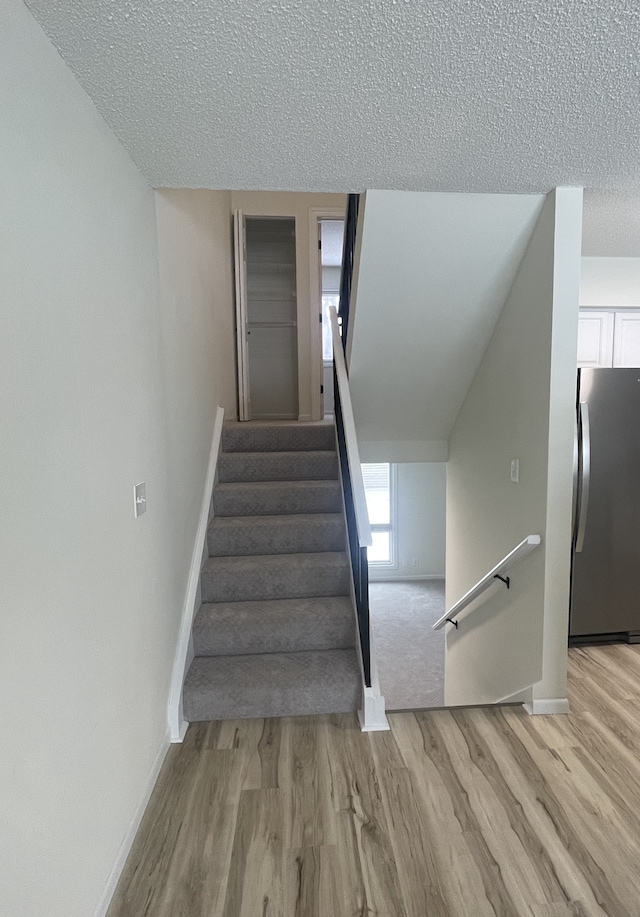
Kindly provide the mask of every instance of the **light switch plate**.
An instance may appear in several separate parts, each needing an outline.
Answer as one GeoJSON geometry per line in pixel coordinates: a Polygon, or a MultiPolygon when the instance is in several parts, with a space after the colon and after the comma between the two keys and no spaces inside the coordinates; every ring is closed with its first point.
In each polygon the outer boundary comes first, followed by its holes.
{"type": "Polygon", "coordinates": [[[136,518],[145,513],[146,511],[146,482],[140,482],[134,486],[134,514],[136,518]]]}

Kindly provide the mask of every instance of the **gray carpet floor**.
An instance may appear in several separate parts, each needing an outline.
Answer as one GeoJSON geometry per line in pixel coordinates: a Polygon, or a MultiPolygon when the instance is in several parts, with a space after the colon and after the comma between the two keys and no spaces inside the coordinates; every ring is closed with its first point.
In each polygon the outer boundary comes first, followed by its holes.
{"type": "Polygon", "coordinates": [[[437,707],[444,707],[444,657],[445,651],[444,630],[432,631],[432,625],[445,611],[444,580],[406,582],[370,583],[370,613],[377,657],[381,690],[385,697],[387,711],[437,707]]]}

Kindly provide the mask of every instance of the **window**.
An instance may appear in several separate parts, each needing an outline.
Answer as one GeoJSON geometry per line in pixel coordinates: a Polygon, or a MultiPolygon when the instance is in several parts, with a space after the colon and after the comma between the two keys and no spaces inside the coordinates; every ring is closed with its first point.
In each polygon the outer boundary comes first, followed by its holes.
{"type": "Polygon", "coordinates": [[[368,560],[370,564],[383,564],[391,566],[395,564],[395,552],[394,545],[392,467],[389,463],[369,463],[362,464],[362,468],[367,506],[372,532],[372,545],[368,550],[368,560]]]}
{"type": "Polygon", "coordinates": [[[323,362],[333,362],[333,356],[332,333],[328,310],[331,305],[338,309],[339,303],[339,293],[322,293],[322,326],[323,362]]]}

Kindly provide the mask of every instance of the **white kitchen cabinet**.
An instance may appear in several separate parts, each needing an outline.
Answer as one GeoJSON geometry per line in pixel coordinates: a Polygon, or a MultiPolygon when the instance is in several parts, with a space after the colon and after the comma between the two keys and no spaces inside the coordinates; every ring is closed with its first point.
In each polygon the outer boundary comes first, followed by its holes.
{"type": "Polygon", "coordinates": [[[613,362],[613,367],[640,367],[640,311],[620,311],[615,313],[614,329],[613,362]]]}
{"type": "Polygon", "coordinates": [[[581,310],[579,317],[578,338],[578,366],[585,367],[611,367],[613,356],[614,312],[598,311],[585,312],[581,310]]]}
{"type": "Polygon", "coordinates": [[[578,336],[578,367],[640,367],[640,310],[594,310],[580,310],[578,336]]]}

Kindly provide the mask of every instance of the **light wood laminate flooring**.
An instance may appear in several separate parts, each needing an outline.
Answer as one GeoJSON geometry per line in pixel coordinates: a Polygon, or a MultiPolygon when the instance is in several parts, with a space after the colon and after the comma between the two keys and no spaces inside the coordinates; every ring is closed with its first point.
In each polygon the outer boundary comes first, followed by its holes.
{"type": "Polygon", "coordinates": [[[107,917],[456,917],[527,914],[531,917],[640,917],[640,648],[625,646],[576,648],[570,651],[570,716],[530,717],[517,707],[456,709],[390,715],[391,732],[362,734],[352,715],[268,720],[243,720],[191,725],[183,745],[170,749],[107,917]]]}

